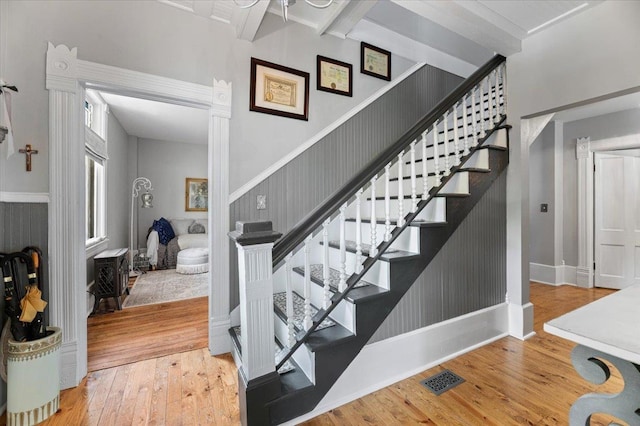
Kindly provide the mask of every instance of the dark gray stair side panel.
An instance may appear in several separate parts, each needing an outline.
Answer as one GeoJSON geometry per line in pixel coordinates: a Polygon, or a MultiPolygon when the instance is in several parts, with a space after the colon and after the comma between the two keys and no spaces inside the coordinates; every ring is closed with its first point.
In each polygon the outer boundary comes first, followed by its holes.
{"type": "Polygon", "coordinates": [[[506,173],[502,173],[423,272],[368,342],[371,343],[379,341],[468,313],[504,302],[506,290],[506,173]]]}
{"type": "MultiPolygon", "coordinates": [[[[369,106],[237,200],[230,207],[230,221],[232,228],[237,220],[253,221],[262,220],[271,220],[276,231],[285,233],[387,147],[392,144],[461,82],[462,78],[427,65],[409,77],[369,106]],[[267,195],[267,210],[256,210],[256,195],[267,195]]],[[[232,308],[238,305],[237,251],[231,243],[230,260],[230,304],[232,308]]]]}

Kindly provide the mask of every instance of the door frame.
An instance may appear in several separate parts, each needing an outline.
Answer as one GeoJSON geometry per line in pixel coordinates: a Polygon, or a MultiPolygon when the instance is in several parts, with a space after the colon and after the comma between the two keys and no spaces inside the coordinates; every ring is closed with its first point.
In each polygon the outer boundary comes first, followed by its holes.
{"type": "Polygon", "coordinates": [[[49,203],[48,214],[50,309],[50,323],[63,329],[63,341],[61,351],[61,385],[62,389],[77,386],[87,373],[86,270],[84,228],[84,140],[83,99],[84,87],[114,89],[124,94],[209,110],[208,149],[209,208],[208,217],[210,226],[209,241],[210,256],[209,295],[209,348],[212,355],[229,351],[229,249],[227,233],[229,229],[229,121],[231,117],[231,84],[213,79],[212,86],[195,84],[125,69],[79,60],[76,47],[71,49],[64,45],[55,46],[49,42],[46,58],[46,88],[49,92],[49,203]]]}
{"type": "Polygon", "coordinates": [[[576,156],[578,163],[578,252],[577,283],[579,287],[590,288],[594,287],[594,228],[594,165],[594,152],[640,148],[640,134],[590,141],[590,137],[578,138],[576,144],[576,156]]]}

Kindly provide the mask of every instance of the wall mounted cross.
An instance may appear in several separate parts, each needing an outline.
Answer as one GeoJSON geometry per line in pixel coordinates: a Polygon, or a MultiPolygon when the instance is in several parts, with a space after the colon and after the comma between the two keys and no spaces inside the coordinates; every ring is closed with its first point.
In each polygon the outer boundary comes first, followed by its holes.
{"type": "Polygon", "coordinates": [[[29,172],[32,170],[32,166],[31,157],[34,154],[38,154],[38,150],[33,150],[31,146],[31,144],[26,144],[26,145],[25,149],[20,149],[19,152],[25,154],[26,156],[26,171],[29,172]]]}

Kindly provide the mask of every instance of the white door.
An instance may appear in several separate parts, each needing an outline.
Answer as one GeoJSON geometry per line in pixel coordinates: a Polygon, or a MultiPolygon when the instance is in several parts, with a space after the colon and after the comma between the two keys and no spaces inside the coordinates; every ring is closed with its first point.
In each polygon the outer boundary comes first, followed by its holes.
{"type": "Polygon", "coordinates": [[[619,289],[640,283],[640,198],[638,190],[640,186],[640,159],[638,150],[612,151],[604,153],[595,153],[595,234],[595,286],[619,289]]]}

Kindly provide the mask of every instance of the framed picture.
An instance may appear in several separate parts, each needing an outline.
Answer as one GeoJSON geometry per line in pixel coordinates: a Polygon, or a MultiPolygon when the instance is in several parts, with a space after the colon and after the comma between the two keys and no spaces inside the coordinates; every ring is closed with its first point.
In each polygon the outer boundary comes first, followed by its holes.
{"type": "Polygon", "coordinates": [[[309,86],[309,73],[297,70],[251,57],[250,105],[250,110],[274,115],[303,120],[308,120],[309,86]]]}
{"type": "Polygon", "coordinates": [[[205,178],[186,178],[185,191],[185,211],[195,211],[204,212],[208,211],[208,180],[205,178]]]}
{"type": "Polygon", "coordinates": [[[389,81],[391,80],[391,52],[377,47],[361,41],[361,73],[369,75],[389,81]]]}
{"type": "Polygon", "coordinates": [[[350,64],[318,55],[317,58],[317,90],[352,97],[352,65],[350,64]]]}

